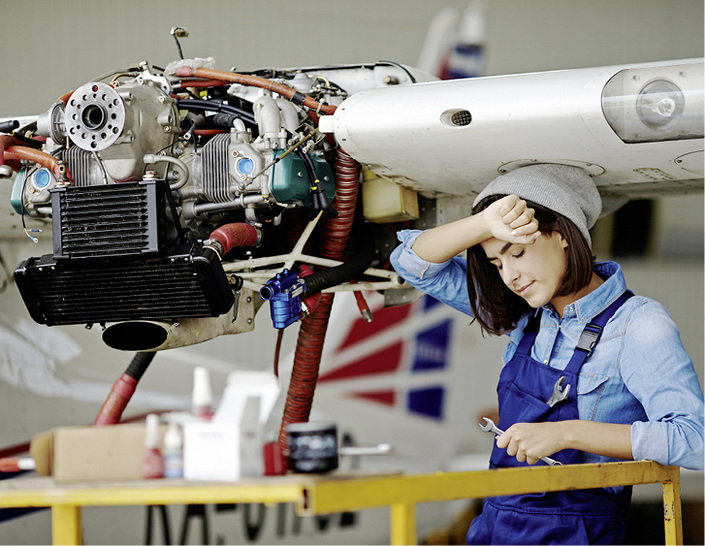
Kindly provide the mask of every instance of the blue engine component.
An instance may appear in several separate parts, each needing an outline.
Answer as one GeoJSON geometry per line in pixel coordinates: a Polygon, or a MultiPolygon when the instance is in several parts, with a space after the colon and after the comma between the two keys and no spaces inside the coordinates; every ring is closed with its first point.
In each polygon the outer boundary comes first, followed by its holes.
{"type": "Polygon", "coordinates": [[[299,278],[296,272],[285,269],[268,281],[265,286],[261,288],[260,293],[262,299],[270,301],[270,308],[271,316],[274,328],[279,329],[285,328],[301,318],[301,296],[306,288],[306,284],[304,280],[299,278]]]}
{"type": "MultiPolygon", "coordinates": [[[[51,190],[57,181],[51,171],[45,168],[41,168],[32,172],[26,167],[22,167],[15,177],[11,191],[10,203],[17,214],[27,214],[24,204],[24,196],[25,187],[30,184],[32,193],[37,194],[41,192],[51,190]]],[[[50,205],[48,192],[43,194],[46,196],[46,204],[50,205]]]]}
{"type": "Polygon", "coordinates": [[[242,157],[244,158],[239,159],[236,164],[236,168],[239,174],[247,176],[251,175],[254,171],[255,167],[255,163],[251,158],[247,157],[242,157]]]}
{"type": "Polygon", "coordinates": [[[53,177],[50,172],[46,169],[39,169],[34,175],[32,184],[39,190],[42,190],[47,188],[53,181],[53,177]]]}

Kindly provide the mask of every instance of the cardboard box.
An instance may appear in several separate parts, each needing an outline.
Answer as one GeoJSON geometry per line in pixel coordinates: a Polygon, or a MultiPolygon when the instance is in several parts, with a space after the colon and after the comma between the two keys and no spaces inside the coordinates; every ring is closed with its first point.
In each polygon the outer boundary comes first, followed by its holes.
{"type": "MultiPolygon", "coordinates": [[[[81,427],[61,427],[39,435],[32,439],[29,454],[35,459],[38,474],[53,476],[57,483],[133,480],[142,480],[142,463],[144,450],[145,424],[128,424],[100,427],[89,426],[81,427]]],[[[162,437],[166,430],[164,425],[161,429],[162,437]]]]}

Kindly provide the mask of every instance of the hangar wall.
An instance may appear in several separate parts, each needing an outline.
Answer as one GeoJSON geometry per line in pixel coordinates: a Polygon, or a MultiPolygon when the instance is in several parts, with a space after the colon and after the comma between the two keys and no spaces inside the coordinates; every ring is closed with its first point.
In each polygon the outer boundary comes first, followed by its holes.
{"type": "MultiPolygon", "coordinates": [[[[463,10],[468,0],[355,0],[310,0],[303,4],[279,0],[212,0],[206,3],[170,0],[104,2],[91,0],[30,0],[23,2],[4,2],[0,28],[0,67],[4,76],[0,82],[0,117],[45,110],[59,94],[115,68],[144,60],[162,66],[177,56],[176,44],[168,32],[174,25],[188,28],[191,36],[182,42],[185,57],[215,57],[220,69],[236,67],[242,71],[271,66],[281,67],[368,62],[382,59],[415,65],[430,21],[443,6],[463,10]]],[[[488,75],[653,61],[703,56],[703,3],[696,0],[488,0],[486,15],[488,75]]]]}

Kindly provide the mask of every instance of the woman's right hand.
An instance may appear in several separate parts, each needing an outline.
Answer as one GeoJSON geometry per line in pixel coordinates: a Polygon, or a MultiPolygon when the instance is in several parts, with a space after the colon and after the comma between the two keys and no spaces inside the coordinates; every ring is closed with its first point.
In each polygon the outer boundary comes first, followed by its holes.
{"type": "Polygon", "coordinates": [[[540,234],[538,230],[538,222],[534,217],[534,209],[528,207],[526,202],[515,195],[508,195],[490,205],[480,213],[487,231],[494,238],[511,243],[530,244],[536,240],[540,234]]]}
{"type": "Polygon", "coordinates": [[[515,195],[509,195],[493,203],[481,212],[450,223],[441,225],[421,233],[413,244],[412,249],[420,258],[433,263],[442,263],[468,248],[492,238],[512,243],[525,244],[532,244],[539,237],[538,224],[534,217],[534,210],[528,207],[525,202],[515,195]]]}

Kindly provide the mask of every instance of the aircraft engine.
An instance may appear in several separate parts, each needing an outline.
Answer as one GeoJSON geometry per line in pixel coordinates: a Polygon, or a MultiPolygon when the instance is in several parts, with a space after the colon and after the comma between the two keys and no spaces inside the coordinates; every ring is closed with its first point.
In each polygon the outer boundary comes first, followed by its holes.
{"type": "MultiPolygon", "coordinates": [[[[363,87],[381,87],[416,81],[412,72],[393,63],[274,71],[244,74],[214,70],[212,58],[173,62],[164,70],[144,64],[84,84],[63,96],[33,123],[0,138],[5,162],[17,168],[11,202],[18,215],[52,218],[53,253],[24,260],[15,271],[16,282],[33,320],[46,325],[114,323],[104,332],[105,343],[123,350],[151,350],[195,343],[218,335],[252,330],[254,315],[270,292],[258,290],[283,270],[301,278],[300,264],[331,268],[294,283],[299,289],[295,295],[286,291],[280,296],[305,305],[312,293],[361,277],[374,260],[370,236],[358,235],[354,214],[360,166],[317,129],[319,116],[330,115],[347,96],[363,87]]],[[[275,318],[275,327],[300,319],[300,308],[292,307],[289,316],[275,318]]],[[[280,314],[288,305],[272,301],[280,314]]]]}

